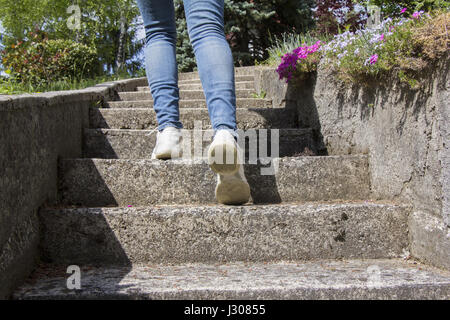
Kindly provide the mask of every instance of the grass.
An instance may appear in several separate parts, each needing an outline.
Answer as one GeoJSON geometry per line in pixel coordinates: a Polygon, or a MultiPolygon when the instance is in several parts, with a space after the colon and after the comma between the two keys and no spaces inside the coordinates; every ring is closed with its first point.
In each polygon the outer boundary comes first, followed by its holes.
{"type": "Polygon", "coordinates": [[[327,36],[323,36],[319,37],[314,36],[309,33],[303,34],[299,34],[285,33],[280,37],[270,37],[272,43],[272,47],[268,48],[269,57],[264,64],[272,66],[280,65],[281,61],[281,57],[287,53],[292,51],[297,48],[303,45],[312,45],[319,40],[325,42],[329,39],[327,36]]]}
{"type": "Polygon", "coordinates": [[[129,74],[118,74],[114,75],[108,75],[100,76],[90,79],[66,79],[50,83],[36,84],[18,82],[6,77],[0,77],[0,94],[7,95],[30,93],[37,93],[53,91],[74,90],[82,89],[94,86],[100,83],[125,79],[130,78],[129,74]]]}
{"type": "Polygon", "coordinates": [[[258,92],[260,93],[252,93],[252,98],[263,99],[265,99],[267,95],[267,93],[263,90],[263,91],[258,92]]]}

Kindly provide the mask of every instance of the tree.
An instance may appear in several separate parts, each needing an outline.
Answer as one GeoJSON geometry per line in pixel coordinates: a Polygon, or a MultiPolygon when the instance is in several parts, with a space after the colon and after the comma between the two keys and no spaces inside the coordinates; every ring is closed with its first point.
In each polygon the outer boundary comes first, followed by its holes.
{"type": "Polygon", "coordinates": [[[27,40],[29,33],[38,30],[45,32],[52,39],[70,39],[85,45],[92,46],[97,49],[99,61],[104,65],[104,69],[114,73],[120,68],[136,69],[136,63],[133,59],[143,46],[143,42],[136,42],[135,37],[137,29],[137,19],[140,15],[135,0],[23,0],[19,1],[13,0],[0,0],[0,15],[5,32],[4,41],[7,46],[22,40],[27,40]],[[67,26],[67,20],[72,13],[67,13],[67,8],[72,5],[78,5],[81,10],[81,28],[72,30],[67,26]]]}
{"type": "Polygon", "coordinates": [[[355,6],[352,0],[317,0],[317,6],[314,15],[316,19],[316,28],[315,33],[320,34],[336,34],[339,32],[347,29],[354,30],[361,27],[365,24],[366,20],[364,16],[364,12],[355,12],[355,6]]]}
{"type": "Polygon", "coordinates": [[[193,70],[196,66],[196,61],[194,55],[194,51],[190,43],[188,34],[187,25],[184,9],[183,0],[175,0],[175,14],[176,18],[177,38],[177,43],[176,48],[178,69],[181,71],[189,71],[193,70]]]}

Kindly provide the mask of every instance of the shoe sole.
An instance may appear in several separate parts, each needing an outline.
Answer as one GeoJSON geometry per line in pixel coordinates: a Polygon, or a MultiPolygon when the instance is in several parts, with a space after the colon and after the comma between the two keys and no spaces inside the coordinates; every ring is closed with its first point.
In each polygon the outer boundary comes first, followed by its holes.
{"type": "Polygon", "coordinates": [[[172,159],[171,153],[169,152],[167,153],[163,153],[156,155],[152,155],[152,159],[163,160],[168,160],[172,159]]]}
{"type": "Polygon", "coordinates": [[[163,160],[178,159],[182,157],[182,155],[181,151],[175,152],[175,156],[172,155],[172,151],[168,150],[165,152],[161,152],[157,154],[156,155],[153,151],[151,158],[152,159],[163,160]]]}
{"type": "Polygon", "coordinates": [[[222,144],[218,144],[209,148],[208,153],[208,163],[212,171],[218,174],[225,175],[233,175],[239,170],[238,155],[238,151],[235,145],[231,144],[224,143],[222,144]],[[227,159],[227,154],[232,155],[228,157],[233,159],[227,159]],[[216,155],[220,159],[216,159],[216,155]]]}
{"type": "Polygon", "coordinates": [[[233,176],[221,176],[221,182],[217,185],[216,190],[216,198],[219,203],[226,205],[242,205],[248,202],[250,198],[250,188],[247,182],[244,181],[233,176]]]}

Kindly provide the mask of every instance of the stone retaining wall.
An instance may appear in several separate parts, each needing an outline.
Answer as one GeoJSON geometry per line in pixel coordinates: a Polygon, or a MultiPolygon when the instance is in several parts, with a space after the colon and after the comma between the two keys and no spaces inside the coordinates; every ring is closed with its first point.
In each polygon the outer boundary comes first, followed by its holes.
{"type": "Polygon", "coordinates": [[[57,180],[57,158],[74,158],[82,156],[82,129],[88,126],[88,110],[91,105],[113,97],[116,91],[128,90],[142,84],[142,78],[102,84],[92,88],[81,90],[28,95],[0,96],[0,299],[7,298],[13,288],[22,281],[34,267],[38,254],[39,235],[38,210],[44,203],[53,203],[58,199],[57,180]]]}
{"type": "Polygon", "coordinates": [[[415,205],[414,214],[411,215],[409,227],[412,255],[429,263],[446,268],[450,268],[450,124],[450,114],[449,77],[450,59],[446,58],[439,62],[434,68],[423,73],[424,87],[420,90],[413,90],[395,79],[369,85],[357,84],[350,85],[336,79],[335,75],[323,69],[299,82],[297,86],[287,85],[281,81],[273,68],[258,68],[256,72],[256,91],[266,92],[269,98],[274,97],[273,106],[297,109],[300,126],[312,128],[315,136],[317,147],[323,154],[335,155],[364,153],[369,155],[372,199],[389,199],[415,205]]]}

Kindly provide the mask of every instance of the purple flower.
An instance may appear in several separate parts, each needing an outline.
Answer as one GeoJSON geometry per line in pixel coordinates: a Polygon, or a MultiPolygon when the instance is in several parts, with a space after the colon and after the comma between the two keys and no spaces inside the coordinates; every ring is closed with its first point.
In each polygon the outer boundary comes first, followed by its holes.
{"type": "Polygon", "coordinates": [[[403,8],[400,12],[402,14],[406,12],[407,10],[407,8],[403,8]]]}
{"type": "Polygon", "coordinates": [[[378,60],[378,56],[379,55],[375,54],[371,56],[368,61],[370,65],[371,65],[375,64],[378,60]]]}
{"type": "Polygon", "coordinates": [[[278,75],[279,74],[280,79],[286,78],[287,82],[291,80],[293,73],[296,69],[296,67],[298,59],[298,54],[297,54],[294,49],[294,52],[285,54],[282,58],[282,63],[278,66],[277,71],[278,75]]]}
{"type": "Polygon", "coordinates": [[[316,52],[320,49],[321,43],[322,42],[318,41],[314,45],[308,46],[304,45],[295,49],[291,52],[284,55],[281,60],[281,63],[276,70],[279,75],[280,80],[284,78],[286,79],[286,82],[288,82],[293,78],[293,74],[297,69],[298,62],[302,60],[307,59],[308,55],[312,54],[316,52]]]}
{"type": "Polygon", "coordinates": [[[413,13],[412,17],[416,19],[419,19],[424,12],[425,11],[417,11],[413,13]]]}
{"type": "Polygon", "coordinates": [[[385,37],[384,33],[382,34],[381,35],[379,41],[384,41],[385,37]]]}

